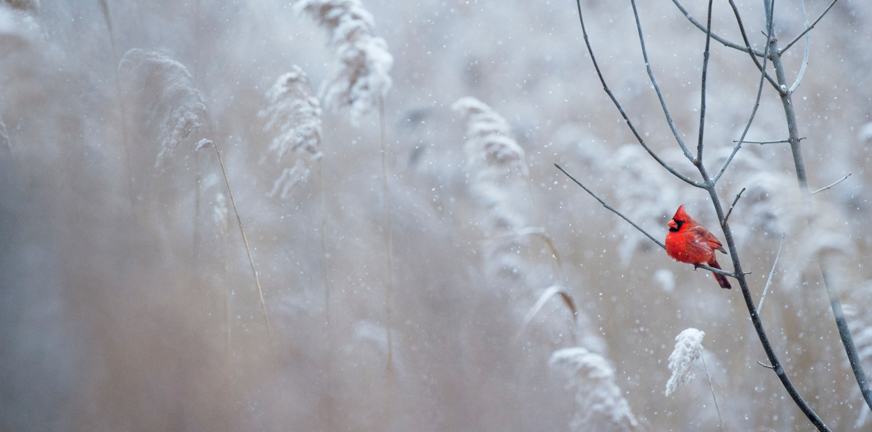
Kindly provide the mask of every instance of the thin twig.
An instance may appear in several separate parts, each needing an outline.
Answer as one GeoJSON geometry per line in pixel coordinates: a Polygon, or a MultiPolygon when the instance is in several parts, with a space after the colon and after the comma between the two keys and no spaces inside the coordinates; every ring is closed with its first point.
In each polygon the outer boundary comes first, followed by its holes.
{"type": "MultiPolygon", "coordinates": [[[[773,15],[769,14],[767,25],[767,42],[764,54],[762,67],[763,73],[761,76],[752,112],[738,141],[732,152],[716,175],[712,182],[716,184],[724,173],[735,156],[741,148],[743,141],[749,130],[755,117],[760,104],[762,93],[766,65],[770,48],[770,42],[772,38],[773,15]]],[[[740,27],[743,28],[738,10],[733,0],[728,0],[733,10],[740,27]]],[[[747,44],[747,39],[744,35],[744,30],[742,30],[744,40],[747,44]]],[[[751,56],[755,63],[757,62],[756,57],[751,56]]]]}
{"type": "Polygon", "coordinates": [[[770,369],[775,369],[775,367],[770,365],[765,364],[759,361],[757,361],[758,364],[763,367],[770,369]]]}
{"type": "MultiPolygon", "coordinates": [[[[764,52],[754,50],[750,47],[750,43],[745,32],[744,27],[737,9],[735,5],[731,5],[737,18],[740,31],[746,46],[742,46],[728,41],[712,33],[712,38],[726,46],[744,52],[749,53],[758,69],[766,74],[766,78],[774,88],[778,88],[776,81],[772,76],[765,72],[765,68],[760,64],[756,57],[765,57],[764,52]]],[[[689,14],[677,0],[673,0],[673,2],[691,23],[695,25],[700,30],[704,32],[708,31],[707,27],[702,25],[689,14]]]]}
{"type": "Polygon", "coordinates": [[[757,307],[757,312],[759,316],[764,301],[769,288],[773,279],[774,274],[783,244],[783,241],[785,236],[783,233],[781,239],[779,246],[775,259],[768,278],[766,283],[764,289],[761,299],[757,307]]]}
{"type": "Polygon", "coordinates": [[[631,2],[639,36],[641,50],[645,64],[647,73],[657,95],[666,118],[667,123],[679,145],[688,160],[693,161],[693,157],[678,133],[668,109],[661,91],[653,73],[648,57],[638,12],[636,6],[635,1],[631,0],[631,2]]]}
{"type": "Polygon", "coordinates": [[[595,57],[590,44],[589,39],[583,19],[580,0],[576,0],[577,4],[578,13],[582,29],[585,43],[600,81],[602,83],[604,90],[609,96],[639,143],[656,161],[668,171],[683,181],[698,188],[704,188],[703,184],[692,180],[678,172],[657,156],[648,146],[635,128],[620,104],[606,83],[595,57]]]}
{"type": "Polygon", "coordinates": [[[554,163],[556,167],[579,186],[603,205],[607,209],[611,211],[623,219],[645,235],[652,241],[665,250],[665,245],[636,224],[617,210],[612,207],[600,198],[571,175],[558,164],[554,163]]]}
{"type": "Polygon", "coordinates": [[[698,140],[697,153],[696,157],[692,162],[696,165],[701,165],[703,157],[703,145],[706,105],[706,95],[707,73],[710,55],[711,29],[712,12],[713,0],[709,0],[707,16],[707,25],[705,49],[703,56],[703,61],[701,83],[701,95],[698,140]]]}
{"type": "MultiPolygon", "coordinates": [[[[729,41],[721,37],[714,33],[712,33],[712,38],[727,47],[748,53],[752,53],[757,56],[764,57],[762,52],[754,50],[749,47],[743,46],[729,41]]],[[[672,1],[691,23],[703,32],[708,32],[707,28],[697,21],[677,0],[672,1]]]]}
{"type": "Polygon", "coordinates": [[[745,192],[746,188],[743,188],[737,195],[734,200],[729,209],[725,217],[724,216],[724,221],[722,225],[727,223],[728,220],[736,204],[740,198],[743,193],[745,192]]]}
{"type": "MultiPolygon", "coordinates": [[[[794,83],[790,88],[788,92],[793,93],[797,89],[807,68],[809,56],[810,33],[806,32],[805,37],[805,43],[803,59],[800,70],[794,83]]],[[[808,30],[809,26],[808,20],[804,4],[804,0],[800,0],[800,5],[801,13],[803,20],[804,25],[808,30]]]]}
{"type": "MultiPolygon", "coordinates": [[[[638,230],[659,246],[665,250],[665,245],[628,218],[605,202],[566,171],[558,164],[553,164],[569,178],[599,202],[607,209],[619,216],[638,230]]],[[[734,273],[700,264],[701,265],[695,265],[696,268],[700,268],[730,277],[736,277],[734,273]]]]}
{"type": "Polygon", "coordinates": [[[834,5],[838,0],[833,0],[830,4],[821,14],[814,22],[795,38],[784,47],[777,51],[779,57],[802,37],[815,27],[815,26],[828,12],[834,5]]]}
{"type": "MultiPolygon", "coordinates": [[[[765,145],[769,144],[788,143],[790,142],[788,138],[783,140],[767,141],[754,141],[744,140],[743,143],[748,144],[754,144],[765,145]]],[[[798,140],[802,140],[806,139],[806,137],[802,137],[798,140]]],[[[738,140],[734,140],[731,142],[738,142],[738,140]]]]}
{"type": "Polygon", "coordinates": [[[848,178],[851,174],[852,173],[849,173],[837,181],[829,185],[817,190],[813,192],[811,192],[811,196],[818,193],[829,189],[842,182],[848,178]]]}
{"type": "Polygon", "coordinates": [[[710,385],[711,391],[721,427],[722,431],[726,432],[725,431],[725,427],[721,415],[713,386],[712,380],[707,368],[704,357],[705,357],[705,353],[702,353],[701,357],[706,375],[708,379],[710,385]]]}

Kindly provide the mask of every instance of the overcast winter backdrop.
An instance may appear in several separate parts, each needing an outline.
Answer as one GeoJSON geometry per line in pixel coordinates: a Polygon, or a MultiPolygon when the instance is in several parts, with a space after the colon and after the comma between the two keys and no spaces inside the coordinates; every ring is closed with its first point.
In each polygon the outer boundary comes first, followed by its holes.
{"type": "MultiPolygon", "coordinates": [[[[638,144],[603,90],[584,45],[574,1],[479,1],[303,0],[222,1],[0,0],[0,431],[400,431],[719,430],[712,389],[726,430],[806,430],[810,427],[769,368],[738,288],[722,290],[709,273],[669,260],[665,252],[595,201],[553,167],[558,164],[658,238],[666,237],[666,224],[679,204],[723,240],[708,195],[667,174],[638,144]],[[689,327],[704,332],[701,352],[686,351],[687,370],[698,377],[665,395],[676,336],[689,327]],[[240,233],[234,201],[252,258],[240,233]]],[[[723,202],[748,188],[730,218],[755,300],[762,294],[784,233],[784,244],[761,315],[773,345],[801,394],[833,430],[872,429],[838,335],[816,262],[824,260],[836,268],[838,289],[866,369],[872,370],[871,184],[872,104],[872,3],[841,0],[811,32],[808,67],[793,97],[812,191],[851,174],[845,182],[813,196],[814,208],[801,208],[789,146],[745,144],[717,188],[723,202]],[[810,233],[804,221],[808,213],[820,221],[810,233]]],[[[662,158],[693,179],[696,172],[674,142],[646,73],[629,1],[581,1],[601,71],[636,126],[662,158]]],[[[650,61],[680,133],[696,148],[704,35],[668,0],[638,1],[650,61]]],[[[713,42],[707,96],[706,165],[716,172],[741,134],[753,106],[760,74],[747,55],[713,42]]],[[[781,102],[767,84],[748,141],[787,139],[781,102]]],[[[777,0],[775,32],[783,46],[803,29],[799,0],[777,0]]],[[[752,44],[764,48],[762,0],[738,2],[752,44]]],[[[742,42],[728,3],[717,0],[712,27],[720,36],[742,42]]],[[[790,83],[800,70],[805,45],[800,41],[785,56],[790,83]]],[[[804,6],[813,20],[830,1],[808,0],[804,6]]],[[[705,2],[689,0],[683,5],[702,22],[705,2]]],[[[687,347],[702,334],[688,331],[687,347]]]]}

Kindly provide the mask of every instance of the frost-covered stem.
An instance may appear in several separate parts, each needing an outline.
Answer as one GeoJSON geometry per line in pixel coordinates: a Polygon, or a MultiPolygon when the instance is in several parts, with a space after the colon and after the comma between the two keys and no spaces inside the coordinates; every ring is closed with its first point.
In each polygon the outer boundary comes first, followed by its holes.
{"type": "Polygon", "coordinates": [[[385,206],[385,212],[387,231],[387,281],[385,293],[385,303],[387,323],[387,341],[388,355],[386,367],[389,373],[393,370],[392,360],[392,305],[393,289],[392,282],[393,278],[392,271],[393,264],[392,260],[393,252],[392,224],[388,185],[386,153],[387,153],[386,132],[383,97],[379,97],[379,112],[381,144],[381,154],[383,178],[383,190],[385,206]]]}
{"type": "Polygon", "coordinates": [[[608,86],[604,78],[594,55],[584,23],[580,0],[576,0],[579,18],[583,33],[584,40],[591,59],[604,90],[609,96],[633,134],[642,147],[662,166],[668,171],[681,180],[693,186],[700,188],[704,187],[702,183],[692,180],[678,172],[661,159],[649,148],[628,117],[621,105],[608,86]]]}
{"type": "MultiPolygon", "coordinates": [[[[872,392],[855,346],[837,294],[833,286],[832,278],[823,263],[818,261],[819,266],[840,336],[854,375],[867,406],[872,410],[872,392]]],[[[788,128],[790,144],[798,183],[805,206],[810,205],[811,195],[809,191],[805,167],[802,155],[796,116],[790,92],[781,95],[782,103],[788,128]]],[[[772,46],[771,58],[780,84],[786,85],[784,68],[779,53],[784,51],[777,49],[777,41],[773,38],[770,42],[772,46]]],[[[814,222],[810,217],[807,221],[809,229],[813,228],[814,222]]]]}
{"type": "Polygon", "coordinates": [[[711,391],[716,409],[718,415],[719,421],[722,431],[725,431],[725,427],[722,419],[713,385],[712,380],[707,368],[704,357],[705,357],[704,353],[699,357],[701,357],[706,375],[708,379],[710,386],[711,391]]]}
{"type": "Polygon", "coordinates": [[[835,182],[831,184],[814,191],[809,194],[814,195],[821,192],[822,192],[831,188],[835,186],[845,180],[852,175],[850,174],[852,173],[848,173],[840,179],[835,182]]]}
{"type": "Polygon", "coordinates": [[[780,254],[783,244],[784,237],[785,237],[783,233],[782,235],[778,250],[766,284],[765,284],[763,293],[760,301],[757,307],[757,313],[759,314],[760,312],[767,293],[770,287],[775,271],[780,254]]]}
{"type": "MultiPolygon", "coordinates": [[[[800,70],[793,84],[789,89],[789,93],[793,93],[797,89],[808,66],[809,54],[810,36],[806,30],[805,39],[805,45],[803,58],[800,70]]],[[[800,7],[804,25],[808,31],[809,25],[804,3],[804,0],[800,0],[800,7]]]]}
{"type": "Polygon", "coordinates": [[[272,337],[271,327],[267,310],[265,306],[264,298],[258,274],[256,270],[250,249],[240,216],[232,192],[220,152],[215,142],[212,146],[216,153],[231,203],[234,210],[240,231],[248,257],[255,281],[261,304],[263,313],[270,338],[272,337]]]}

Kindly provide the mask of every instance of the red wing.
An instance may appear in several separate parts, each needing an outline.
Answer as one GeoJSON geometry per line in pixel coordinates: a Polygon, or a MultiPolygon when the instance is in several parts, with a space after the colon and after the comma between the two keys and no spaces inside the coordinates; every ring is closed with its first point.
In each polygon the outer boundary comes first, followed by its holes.
{"type": "Polygon", "coordinates": [[[705,242],[710,249],[722,251],[720,252],[725,253],[727,252],[723,247],[722,243],[710,232],[704,227],[699,225],[690,229],[690,233],[691,232],[699,239],[705,242]]]}

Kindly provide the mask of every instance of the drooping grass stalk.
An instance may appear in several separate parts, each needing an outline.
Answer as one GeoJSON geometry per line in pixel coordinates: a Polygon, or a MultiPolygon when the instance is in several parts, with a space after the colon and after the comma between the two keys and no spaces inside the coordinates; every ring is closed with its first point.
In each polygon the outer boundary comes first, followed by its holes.
{"type": "MultiPolygon", "coordinates": [[[[124,74],[132,90],[136,91],[141,103],[148,109],[151,126],[160,129],[161,147],[156,159],[155,167],[160,166],[164,159],[172,156],[176,148],[183,142],[187,142],[205,122],[211,137],[215,137],[211,124],[211,120],[202,95],[193,84],[191,76],[186,67],[165,54],[158,51],[131,49],[124,56],[119,66],[119,72],[124,74]]],[[[244,229],[219,150],[213,139],[201,139],[196,146],[196,150],[208,147],[214,147],[243,240],[255,281],[270,339],[272,335],[271,327],[262,289],[244,229]]]]}
{"type": "Polygon", "coordinates": [[[230,292],[227,262],[227,249],[228,211],[226,205],[226,201],[222,193],[216,194],[216,203],[213,209],[213,219],[219,229],[221,236],[221,266],[223,279],[225,287],[224,292],[226,336],[227,360],[229,367],[232,355],[231,322],[230,292]]]}
{"type": "Polygon", "coordinates": [[[322,213],[321,231],[322,249],[322,272],[324,284],[325,304],[325,322],[327,337],[327,358],[326,375],[327,387],[326,404],[327,432],[333,432],[333,400],[332,396],[333,378],[333,344],[332,323],[330,313],[330,290],[328,266],[329,255],[327,249],[327,238],[326,234],[327,224],[327,218],[326,191],[324,183],[324,176],[323,157],[318,160],[319,170],[319,186],[321,195],[322,213]]]}
{"type": "Polygon", "coordinates": [[[306,14],[329,33],[330,43],[335,49],[334,61],[320,87],[319,97],[327,110],[335,112],[346,112],[352,125],[358,125],[360,118],[378,107],[380,120],[383,182],[387,230],[388,268],[385,305],[387,318],[388,349],[387,370],[392,370],[393,359],[391,330],[392,324],[392,232],[387,180],[384,108],[384,98],[393,83],[389,74],[394,59],[387,49],[387,44],[383,38],[374,36],[374,18],[362,5],[360,0],[298,0],[294,5],[294,10],[299,14],[306,14]]]}
{"type": "Polygon", "coordinates": [[[381,156],[383,180],[383,189],[385,209],[385,214],[387,234],[387,282],[385,292],[385,308],[387,325],[386,326],[388,355],[387,362],[387,369],[390,375],[393,367],[392,336],[392,311],[393,289],[393,247],[392,224],[388,182],[386,157],[387,151],[384,109],[384,105],[383,98],[379,98],[379,107],[381,146],[381,156]]]}
{"type": "MultiPolygon", "coordinates": [[[[236,218],[247,254],[250,265],[255,281],[264,317],[270,338],[272,338],[272,332],[268,312],[266,307],[262,289],[254,262],[241,219],[229,182],[220,152],[216,143],[213,141],[209,143],[202,143],[198,145],[198,149],[208,145],[214,148],[218,160],[228,193],[236,218]]],[[[210,130],[210,135],[215,136],[211,131],[211,121],[209,121],[208,126],[210,130]]]]}
{"type": "Polygon", "coordinates": [[[725,432],[725,428],[720,411],[712,381],[711,376],[708,372],[704,357],[704,353],[699,357],[701,357],[705,373],[708,379],[710,386],[711,393],[713,397],[713,399],[716,409],[722,431],[725,432]]]}

